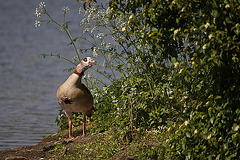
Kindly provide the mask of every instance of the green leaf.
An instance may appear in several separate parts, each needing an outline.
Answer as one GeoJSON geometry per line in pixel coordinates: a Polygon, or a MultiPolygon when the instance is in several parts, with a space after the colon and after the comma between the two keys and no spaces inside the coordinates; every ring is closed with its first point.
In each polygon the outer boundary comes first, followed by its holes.
{"type": "Polygon", "coordinates": [[[186,132],[186,135],[189,139],[191,136],[190,132],[186,132]]]}
{"type": "Polygon", "coordinates": [[[176,63],[176,58],[175,57],[171,57],[171,61],[173,64],[176,63]]]}
{"type": "Polygon", "coordinates": [[[226,17],[226,22],[228,23],[232,23],[231,19],[228,17],[226,17]]]}
{"type": "Polygon", "coordinates": [[[211,117],[210,120],[210,121],[213,125],[214,121],[214,117],[211,117]]]}
{"type": "Polygon", "coordinates": [[[212,16],[216,18],[217,18],[218,14],[218,11],[216,10],[212,10],[212,16]]]}
{"type": "Polygon", "coordinates": [[[190,77],[189,76],[185,76],[184,79],[186,82],[190,82],[190,77]]]}

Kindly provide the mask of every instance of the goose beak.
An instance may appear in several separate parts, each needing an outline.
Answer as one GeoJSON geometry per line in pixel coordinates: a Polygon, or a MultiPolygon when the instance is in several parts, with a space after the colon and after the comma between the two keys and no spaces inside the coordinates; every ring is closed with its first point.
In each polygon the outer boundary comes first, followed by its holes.
{"type": "Polygon", "coordinates": [[[89,62],[89,65],[96,65],[97,64],[96,61],[95,62],[92,58],[89,62]]]}

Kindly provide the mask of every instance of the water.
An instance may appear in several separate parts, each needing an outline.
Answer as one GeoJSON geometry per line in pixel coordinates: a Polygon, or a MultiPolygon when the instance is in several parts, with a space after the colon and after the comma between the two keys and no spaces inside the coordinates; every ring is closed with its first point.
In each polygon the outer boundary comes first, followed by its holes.
{"type": "MultiPolygon", "coordinates": [[[[62,53],[63,56],[71,57],[75,54],[72,46],[66,46],[69,42],[65,34],[59,30],[57,26],[52,24],[42,25],[38,28],[34,28],[35,14],[35,8],[38,7],[39,0],[29,1],[31,0],[0,0],[0,87],[0,150],[22,146],[36,144],[44,137],[50,134],[56,133],[58,129],[55,120],[60,109],[55,96],[58,86],[68,77],[70,73],[62,71],[73,66],[71,64],[55,58],[48,58],[44,59],[39,56],[39,52],[52,53],[62,53]]],[[[61,8],[68,4],[71,12],[69,16],[72,22],[70,25],[72,33],[77,35],[81,30],[79,23],[82,17],[78,15],[78,10],[81,5],[75,1],[59,0],[52,1],[46,3],[48,9],[53,17],[59,17],[61,14],[61,8]]],[[[80,47],[86,48],[85,43],[81,42],[77,44],[80,47]]]]}

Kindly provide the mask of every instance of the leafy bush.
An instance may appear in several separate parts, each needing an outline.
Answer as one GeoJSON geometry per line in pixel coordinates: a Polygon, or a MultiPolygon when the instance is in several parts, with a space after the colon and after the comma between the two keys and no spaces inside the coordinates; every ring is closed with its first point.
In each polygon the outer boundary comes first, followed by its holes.
{"type": "MultiPolygon", "coordinates": [[[[161,1],[147,0],[125,0],[110,0],[107,8],[95,5],[79,11],[86,17],[81,21],[81,26],[85,28],[80,36],[74,39],[70,35],[66,24],[59,25],[68,35],[79,59],[79,54],[88,51],[92,51],[94,56],[102,56],[105,60],[102,65],[105,69],[96,71],[111,81],[111,85],[106,85],[100,80],[90,76],[84,78],[94,94],[96,115],[93,119],[99,128],[106,129],[118,126],[124,134],[133,136],[133,132],[138,129],[160,129],[163,125],[168,127],[169,136],[160,150],[164,150],[167,155],[175,158],[186,159],[224,159],[238,158],[240,151],[239,147],[240,103],[240,71],[239,52],[240,14],[239,1],[235,0],[229,1],[225,0],[199,1],[165,0],[161,1]],[[75,45],[77,39],[85,39],[92,47],[87,50],[77,49],[75,45]]],[[[50,22],[55,22],[50,17],[50,22]]]]}

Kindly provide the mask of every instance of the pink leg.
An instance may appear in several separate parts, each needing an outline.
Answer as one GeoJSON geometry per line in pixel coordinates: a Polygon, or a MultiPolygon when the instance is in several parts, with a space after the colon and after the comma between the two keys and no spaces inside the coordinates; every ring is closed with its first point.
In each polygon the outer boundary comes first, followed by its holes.
{"type": "Polygon", "coordinates": [[[69,120],[69,138],[74,138],[74,136],[72,134],[72,123],[71,118],[67,119],[69,120]]]}
{"type": "Polygon", "coordinates": [[[83,118],[82,123],[83,121],[83,133],[82,137],[86,135],[85,128],[86,118],[84,114],[83,118]]]}

